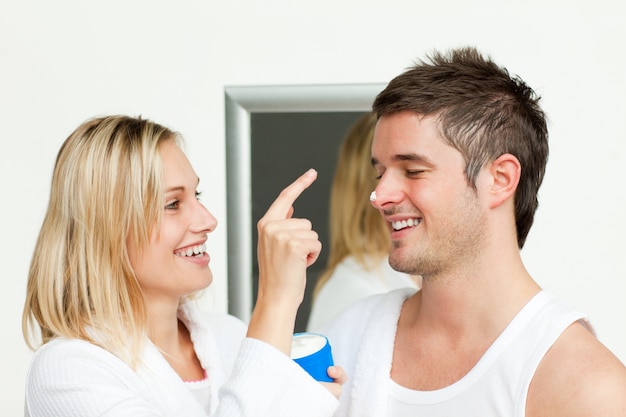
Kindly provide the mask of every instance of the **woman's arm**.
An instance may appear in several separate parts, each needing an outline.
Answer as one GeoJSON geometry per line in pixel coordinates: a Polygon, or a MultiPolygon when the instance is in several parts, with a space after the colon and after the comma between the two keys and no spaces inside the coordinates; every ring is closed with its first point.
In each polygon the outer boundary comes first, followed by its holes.
{"type": "Polygon", "coordinates": [[[266,342],[289,356],[291,348],[291,339],[294,328],[297,310],[303,299],[306,282],[306,269],[317,259],[321,249],[321,243],[309,220],[292,218],[294,202],[303,191],[310,186],[317,177],[317,172],[311,169],[282,191],[263,217],[258,221],[258,243],[257,254],[259,265],[259,287],[257,301],[249,323],[248,336],[266,342]]]}

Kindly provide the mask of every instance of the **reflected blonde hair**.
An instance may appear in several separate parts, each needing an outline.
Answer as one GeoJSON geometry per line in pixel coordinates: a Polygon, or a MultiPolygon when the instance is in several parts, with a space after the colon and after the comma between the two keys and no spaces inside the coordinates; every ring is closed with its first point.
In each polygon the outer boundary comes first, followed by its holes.
{"type": "Polygon", "coordinates": [[[56,337],[78,338],[98,345],[115,354],[131,366],[136,368],[140,350],[147,336],[147,315],[141,288],[130,264],[126,240],[136,242],[139,251],[146,247],[151,232],[160,222],[163,203],[162,165],[159,148],[162,143],[169,140],[179,141],[178,135],[166,128],[144,119],[124,116],[110,116],[89,120],[78,127],[66,140],[58,153],[53,173],[49,203],[38,238],[30,266],[22,324],[25,341],[32,350],[56,337]]]}
{"type": "Polygon", "coordinates": [[[331,189],[329,217],[330,223],[330,251],[326,267],[318,279],[314,291],[315,297],[329,279],[338,264],[345,258],[351,255],[367,270],[371,269],[376,265],[370,261],[374,258],[379,260],[388,255],[391,248],[391,242],[388,229],[380,213],[371,206],[369,196],[376,186],[376,173],[371,164],[371,150],[376,122],[375,115],[368,113],[357,120],[348,131],[340,148],[335,172],[331,189]]]}

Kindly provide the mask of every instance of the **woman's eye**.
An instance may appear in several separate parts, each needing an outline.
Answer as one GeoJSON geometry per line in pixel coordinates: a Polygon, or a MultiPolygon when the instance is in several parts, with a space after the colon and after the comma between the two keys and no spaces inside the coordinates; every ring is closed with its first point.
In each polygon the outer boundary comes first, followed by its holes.
{"type": "Polygon", "coordinates": [[[165,207],[166,210],[174,210],[178,209],[179,202],[178,199],[167,204],[165,207]]]}
{"type": "Polygon", "coordinates": [[[199,200],[200,200],[202,195],[202,191],[196,191],[195,194],[196,199],[199,200]]]}

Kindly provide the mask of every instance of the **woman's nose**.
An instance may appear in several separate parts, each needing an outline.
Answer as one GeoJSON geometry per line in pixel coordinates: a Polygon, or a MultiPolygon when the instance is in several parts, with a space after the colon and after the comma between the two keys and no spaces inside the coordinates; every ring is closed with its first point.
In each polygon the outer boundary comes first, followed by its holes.
{"type": "Polygon", "coordinates": [[[217,226],[217,220],[200,201],[197,202],[196,219],[194,225],[193,230],[197,232],[204,232],[208,233],[214,231],[217,226]]]}

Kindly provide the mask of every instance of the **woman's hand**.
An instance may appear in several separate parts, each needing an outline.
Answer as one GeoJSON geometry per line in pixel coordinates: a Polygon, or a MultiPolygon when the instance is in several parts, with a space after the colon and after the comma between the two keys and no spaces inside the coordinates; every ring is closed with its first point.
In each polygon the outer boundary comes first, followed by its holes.
{"type": "Polygon", "coordinates": [[[317,172],[312,168],[283,190],[257,224],[258,236],[257,258],[259,265],[259,281],[257,301],[249,325],[248,336],[262,340],[273,345],[288,355],[290,354],[291,342],[297,310],[303,299],[306,282],[306,269],[317,260],[321,249],[321,243],[309,220],[293,218],[293,204],[303,191],[311,185],[317,177],[317,172]]]}
{"type": "Polygon", "coordinates": [[[328,368],[327,371],[328,375],[335,381],[331,382],[321,382],[321,384],[327,388],[338,400],[342,392],[342,387],[348,379],[346,372],[344,371],[342,367],[336,365],[328,368]]]}

